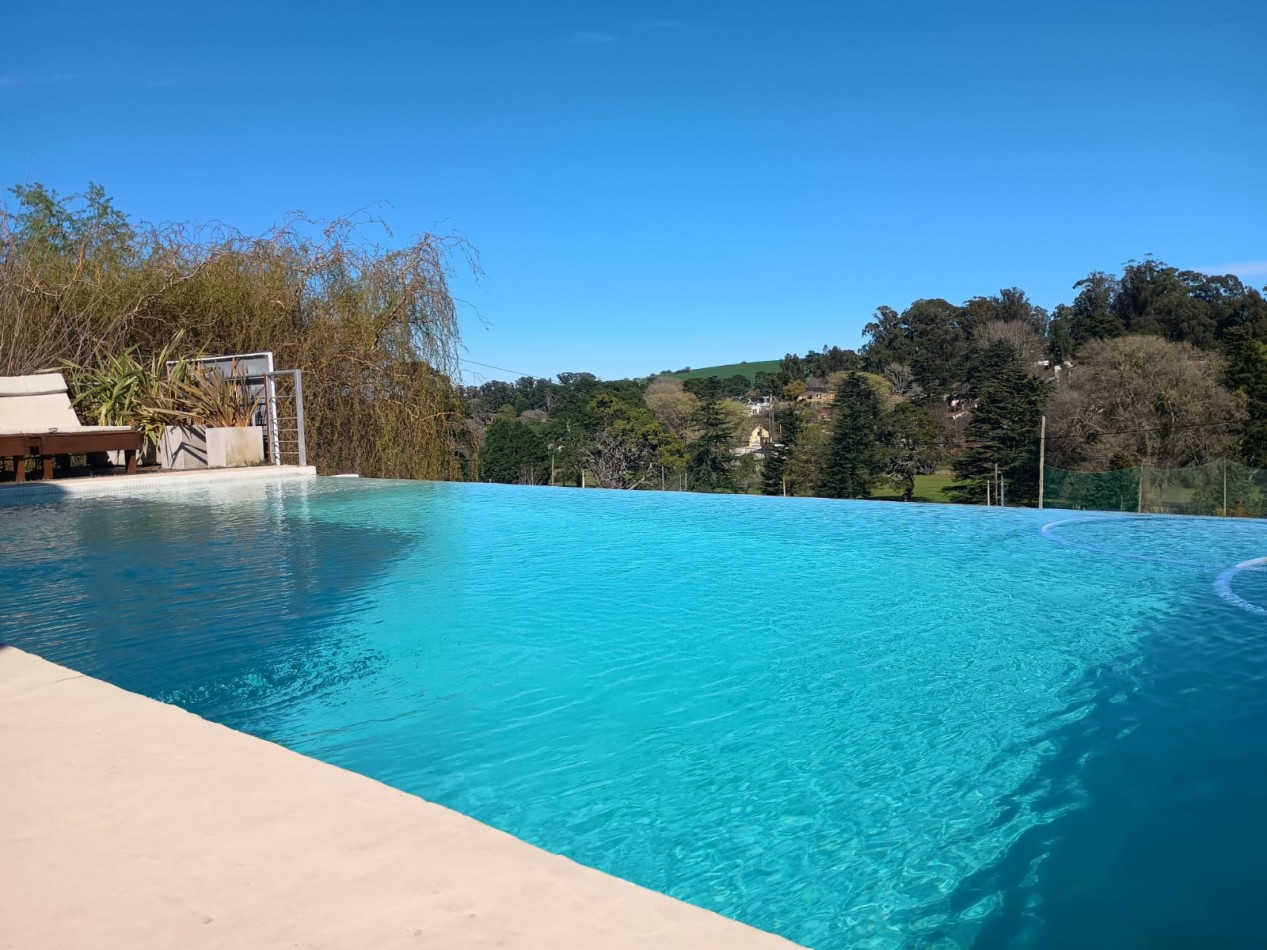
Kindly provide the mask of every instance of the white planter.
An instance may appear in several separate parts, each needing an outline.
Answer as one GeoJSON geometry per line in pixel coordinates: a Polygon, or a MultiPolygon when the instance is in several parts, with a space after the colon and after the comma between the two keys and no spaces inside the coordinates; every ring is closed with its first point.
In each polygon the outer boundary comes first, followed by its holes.
{"type": "Polygon", "coordinates": [[[158,449],[163,468],[174,470],[237,467],[262,463],[264,456],[263,426],[234,427],[166,426],[158,449]]]}
{"type": "Polygon", "coordinates": [[[256,426],[226,428],[222,427],[209,427],[205,430],[207,466],[211,468],[238,467],[262,463],[264,459],[264,448],[263,427],[256,426]]]}
{"type": "Polygon", "coordinates": [[[159,445],[159,458],[161,466],[164,470],[202,469],[207,467],[207,428],[198,426],[165,426],[159,445]]]}

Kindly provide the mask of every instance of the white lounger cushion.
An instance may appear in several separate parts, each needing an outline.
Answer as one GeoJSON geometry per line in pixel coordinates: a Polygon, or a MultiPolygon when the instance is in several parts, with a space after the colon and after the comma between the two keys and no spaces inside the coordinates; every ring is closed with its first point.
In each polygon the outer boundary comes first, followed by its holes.
{"type": "Polygon", "coordinates": [[[0,377],[0,433],[16,433],[35,434],[52,431],[67,432],[97,432],[130,431],[130,427],[108,426],[82,426],[71,404],[66,383],[60,372],[14,377],[0,377]]]}
{"type": "Polygon", "coordinates": [[[32,375],[9,377],[0,377],[0,397],[9,396],[43,395],[48,394],[68,394],[68,387],[61,373],[46,373],[32,375]]]}

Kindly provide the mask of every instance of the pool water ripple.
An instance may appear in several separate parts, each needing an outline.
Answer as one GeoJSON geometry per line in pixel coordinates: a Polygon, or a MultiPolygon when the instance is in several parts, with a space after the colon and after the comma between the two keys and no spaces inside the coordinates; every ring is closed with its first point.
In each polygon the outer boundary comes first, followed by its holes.
{"type": "MultiPolygon", "coordinates": [[[[1225,691],[1247,694],[1265,670],[1261,619],[1216,592],[1220,571],[1264,555],[1259,523],[1082,515],[1053,529],[1051,512],[828,501],[325,480],[304,485],[224,486],[148,500],[117,498],[0,511],[0,570],[14,581],[0,596],[0,633],[6,641],[447,805],[555,852],[818,947],[1053,946],[1070,916],[1103,928],[1094,899],[1079,905],[1051,888],[1079,861],[1094,863],[1131,824],[1112,780],[1165,784],[1167,806],[1215,801],[1196,777],[1175,781],[1175,760],[1202,759],[1204,739],[1171,746],[1148,727],[1206,690],[1172,692],[1192,663],[1225,691]],[[1080,831],[1091,817],[1101,829],[1095,838],[1080,831]]],[[[1230,709],[1211,701],[1186,717],[1251,750],[1267,723],[1263,698],[1230,709]]],[[[1267,603],[1267,574],[1242,568],[1225,585],[1247,603],[1267,603]]],[[[1234,800],[1260,776],[1230,767],[1218,776],[1234,800]]],[[[1160,900],[1148,917],[1162,927],[1177,911],[1160,900]]],[[[1127,894],[1162,887],[1136,872],[1127,894]]],[[[1182,854],[1154,863],[1183,878],[1182,854]]],[[[1236,913],[1224,913],[1224,933],[1236,936],[1236,913]]],[[[1224,904],[1244,895],[1225,887],[1224,904]]]]}

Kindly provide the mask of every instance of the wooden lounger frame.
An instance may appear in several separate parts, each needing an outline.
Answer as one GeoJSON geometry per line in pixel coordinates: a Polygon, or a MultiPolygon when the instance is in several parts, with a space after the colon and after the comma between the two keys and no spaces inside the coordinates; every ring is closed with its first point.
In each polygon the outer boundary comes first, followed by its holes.
{"type": "Polygon", "coordinates": [[[72,431],[22,434],[0,434],[0,456],[13,459],[16,482],[25,482],[25,459],[39,457],[42,462],[40,477],[44,480],[52,480],[55,458],[59,455],[85,454],[90,452],[120,450],[124,451],[127,474],[135,474],[137,470],[136,456],[142,445],[142,433],[138,431],[98,432],[90,431],[78,432],[72,431]]]}

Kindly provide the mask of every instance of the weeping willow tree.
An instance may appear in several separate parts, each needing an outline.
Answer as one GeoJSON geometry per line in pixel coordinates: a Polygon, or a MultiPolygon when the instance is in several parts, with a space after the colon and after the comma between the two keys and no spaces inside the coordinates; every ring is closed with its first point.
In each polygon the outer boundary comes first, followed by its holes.
{"type": "Polygon", "coordinates": [[[114,207],[98,185],[68,199],[37,185],[14,188],[14,207],[0,209],[0,375],[20,374],[72,362],[87,368],[131,347],[150,354],[178,344],[191,355],[272,350],[279,366],[303,370],[309,458],[323,471],[351,471],[383,477],[459,479],[475,462],[460,397],[451,383],[458,369],[459,325],[449,282],[455,257],[479,273],[473,249],[460,237],[425,234],[401,245],[382,221],[365,215],[323,224],[297,214],[263,235],[249,236],[222,227],[156,226],[131,221],[114,207]]]}

